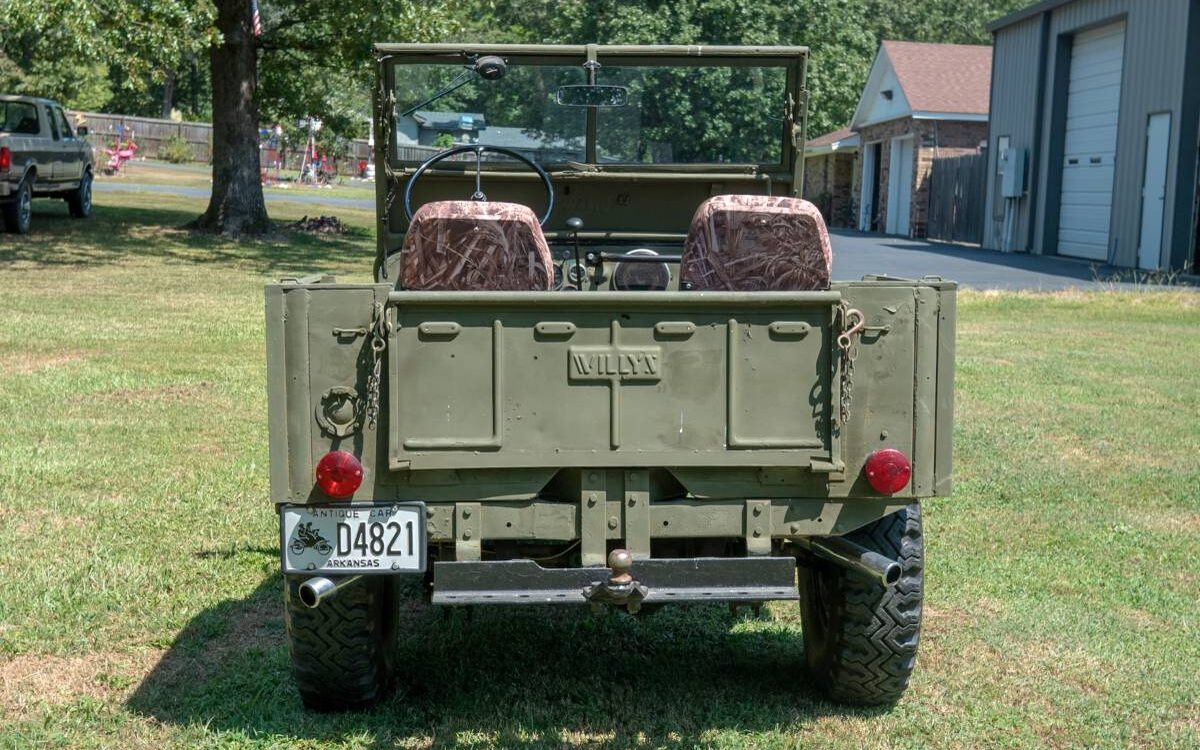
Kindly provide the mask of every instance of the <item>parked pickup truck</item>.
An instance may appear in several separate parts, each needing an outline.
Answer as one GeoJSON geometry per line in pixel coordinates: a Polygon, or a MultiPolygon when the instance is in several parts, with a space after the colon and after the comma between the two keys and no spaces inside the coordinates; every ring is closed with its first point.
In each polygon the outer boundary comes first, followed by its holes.
{"type": "Polygon", "coordinates": [[[833,281],[830,239],[820,212],[802,198],[807,49],[790,47],[488,46],[376,45],[377,253],[371,282],[340,283],[324,275],[269,284],[265,293],[271,497],[278,512],[286,624],[296,683],[306,706],[322,710],[366,707],[384,696],[396,677],[428,671],[395,662],[396,611],[415,590],[436,606],[561,605],[639,613],[670,604],[799,601],[808,672],[813,683],[838,701],[891,704],[906,690],[915,661],[921,619],[924,569],[920,500],[950,494],[956,286],[942,279],[833,281]]]}
{"type": "Polygon", "coordinates": [[[73,129],[61,106],[50,100],[32,97],[0,95],[0,208],[7,231],[24,235],[30,230],[33,197],[59,197],[66,200],[72,217],[85,218],[91,214],[93,167],[91,147],[86,140],[87,128],[73,129]]]}

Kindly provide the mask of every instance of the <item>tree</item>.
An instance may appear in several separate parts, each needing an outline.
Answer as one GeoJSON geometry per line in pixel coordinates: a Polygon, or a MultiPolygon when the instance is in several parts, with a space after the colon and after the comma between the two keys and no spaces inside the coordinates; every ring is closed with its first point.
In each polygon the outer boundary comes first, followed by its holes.
{"type": "Polygon", "coordinates": [[[0,39],[0,92],[41,96],[54,99],[73,109],[100,111],[111,99],[113,94],[107,65],[97,62],[90,63],[59,59],[52,49],[33,34],[12,34],[0,39]]]}
{"type": "MultiPolygon", "coordinates": [[[[215,128],[212,202],[196,226],[233,235],[266,230],[269,225],[259,185],[257,131],[260,114],[281,123],[316,114],[334,135],[361,136],[367,122],[374,74],[370,46],[373,41],[414,41],[471,38],[481,41],[553,43],[806,44],[810,47],[810,133],[820,133],[845,125],[850,119],[879,42],[884,38],[943,42],[988,43],[985,22],[1026,4],[1027,0],[721,0],[340,0],[336,3],[305,0],[260,0],[264,34],[255,38],[250,27],[250,0],[4,0],[5,12],[0,15],[0,80],[29,80],[37,73],[30,61],[15,58],[11,47],[36,38],[39,59],[71,61],[82,70],[59,79],[63,98],[94,102],[104,98],[103,88],[89,85],[67,94],[66,86],[79,84],[107,61],[115,99],[127,103],[136,91],[139,109],[162,108],[162,91],[148,95],[202,53],[207,53],[212,85],[212,116],[215,128]]],[[[710,133],[697,133],[698,147],[713,149],[716,142],[744,129],[744,121],[730,114],[704,122],[710,133]]],[[[655,102],[666,116],[692,118],[698,113],[670,109],[675,101],[655,102]]],[[[755,107],[753,84],[747,84],[740,107],[755,107]]],[[[204,91],[203,82],[189,79],[189,92],[204,91]]],[[[720,88],[719,76],[701,84],[720,88]]]]}
{"type": "Polygon", "coordinates": [[[805,4],[805,24],[803,42],[811,47],[808,83],[810,94],[809,117],[809,137],[815,137],[849,125],[868,75],[879,42],[868,26],[869,10],[864,0],[807,0],[805,4]]]}
{"type": "Polygon", "coordinates": [[[662,44],[776,44],[809,46],[810,134],[819,134],[845,126],[851,118],[880,42],[885,39],[951,43],[989,44],[986,22],[1027,4],[1029,0],[757,0],[527,0],[518,4],[495,0],[476,0],[476,21],[471,28],[478,40],[541,43],[662,44]]]}
{"type": "Polygon", "coordinates": [[[988,22],[1030,4],[1028,0],[925,0],[919,4],[907,0],[869,0],[868,18],[874,20],[870,27],[878,39],[884,39],[942,43],[987,44],[992,40],[984,25],[988,22]]]}
{"type": "MultiPolygon", "coordinates": [[[[269,223],[262,195],[258,162],[258,53],[262,52],[265,66],[308,73],[291,81],[295,91],[272,100],[308,105],[304,114],[326,115],[321,108],[338,97],[328,92],[361,91],[362,112],[369,111],[367,80],[372,76],[370,43],[391,36],[394,29],[405,29],[404,37],[392,41],[412,41],[443,36],[458,26],[450,3],[436,0],[341,0],[336,3],[315,3],[304,0],[265,0],[259,3],[265,25],[261,38],[252,33],[250,0],[111,0],[96,3],[73,0],[6,0],[6,12],[0,19],[0,38],[29,33],[45,37],[62,59],[107,60],[119,69],[128,88],[143,89],[155,82],[162,83],[172,69],[188,56],[207,51],[212,85],[213,153],[213,185],[209,208],[192,224],[198,229],[237,236],[268,231],[269,223]]],[[[271,78],[277,94],[288,86],[286,73],[271,78]]],[[[273,115],[297,114],[299,107],[277,106],[273,115]]]]}
{"type": "Polygon", "coordinates": [[[212,190],[207,210],[191,224],[196,229],[234,236],[262,234],[271,228],[262,191],[258,132],[259,120],[255,96],[257,84],[257,58],[250,3],[246,0],[216,0],[216,29],[221,37],[209,48],[213,102],[212,190]]]}

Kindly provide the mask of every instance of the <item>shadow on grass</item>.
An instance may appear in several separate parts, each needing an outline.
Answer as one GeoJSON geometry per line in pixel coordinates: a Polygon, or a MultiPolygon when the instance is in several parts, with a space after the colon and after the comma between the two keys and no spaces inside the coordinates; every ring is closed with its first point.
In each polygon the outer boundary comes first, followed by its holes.
{"type": "Polygon", "coordinates": [[[620,748],[642,743],[652,746],[689,747],[714,740],[713,733],[795,732],[795,726],[824,715],[874,715],[882,710],[847,709],[821,701],[811,690],[802,671],[803,651],[795,626],[763,619],[740,623],[725,608],[713,605],[666,609],[640,620],[618,613],[594,619],[585,608],[478,608],[472,615],[423,607],[403,615],[399,647],[400,687],[393,698],[370,712],[323,715],[304,711],[292,683],[281,615],[282,579],[275,574],[244,600],[222,602],[194,618],[127,702],[130,710],[166,723],[249,736],[267,736],[292,742],[354,738],[379,748],[415,737],[440,749],[465,743],[527,748],[574,746],[620,748]]]}
{"type": "Polygon", "coordinates": [[[175,263],[236,266],[264,274],[297,269],[316,271],[332,266],[361,265],[368,271],[373,261],[374,241],[370,231],[355,226],[345,235],[310,235],[281,228],[270,238],[239,241],[187,230],[181,227],[195,219],[204,206],[197,204],[196,210],[153,206],[153,195],[140,196],[147,206],[97,205],[90,219],[80,220],[70,217],[63,201],[34,201],[33,231],[27,236],[0,234],[0,264],[22,262],[51,267],[86,267],[120,262],[135,258],[157,259],[175,263]]]}

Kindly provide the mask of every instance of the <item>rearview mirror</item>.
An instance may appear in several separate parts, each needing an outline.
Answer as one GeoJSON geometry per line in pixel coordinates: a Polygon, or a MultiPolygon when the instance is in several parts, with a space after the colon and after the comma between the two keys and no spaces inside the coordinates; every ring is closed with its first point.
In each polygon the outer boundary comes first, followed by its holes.
{"type": "Polygon", "coordinates": [[[628,91],[624,86],[606,85],[565,85],[556,90],[556,102],[563,106],[590,107],[617,107],[626,106],[628,99],[628,91]]]}
{"type": "Polygon", "coordinates": [[[76,128],[76,135],[83,137],[87,136],[89,132],[89,128],[86,126],[80,126],[76,128]]]}

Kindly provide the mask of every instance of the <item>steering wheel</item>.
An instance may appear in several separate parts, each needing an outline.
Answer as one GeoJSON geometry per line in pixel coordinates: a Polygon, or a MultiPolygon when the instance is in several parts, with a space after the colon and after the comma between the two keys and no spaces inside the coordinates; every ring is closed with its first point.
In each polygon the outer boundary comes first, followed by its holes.
{"type": "Polygon", "coordinates": [[[482,155],[486,152],[503,154],[521,162],[538,174],[546,191],[547,205],[545,212],[539,220],[539,225],[544,226],[551,214],[554,204],[554,193],[550,178],[546,171],[536,163],[512,149],[485,145],[465,145],[447,149],[422,162],[406,183],[403,199],[403,209],[406,217],[410,223],[413,217],[411,206],[411,198],[414,185],[423,174],[434,165],[452,156],[462,153],[471,152],[475,154],[476,166],[476,180],[475,191],[469,200],[478,201],[488,201],[481,188],[482,155]]]}

